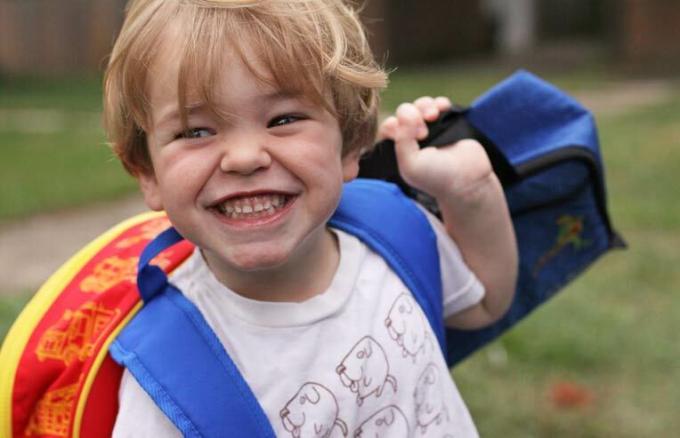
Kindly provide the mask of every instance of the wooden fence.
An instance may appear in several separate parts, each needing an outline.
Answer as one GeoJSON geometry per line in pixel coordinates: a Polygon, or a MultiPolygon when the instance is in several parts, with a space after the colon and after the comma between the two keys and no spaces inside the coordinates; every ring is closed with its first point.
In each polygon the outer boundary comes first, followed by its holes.
{"type": "MultiPolygon", "coordinates": [[[[125,0],[0,0],[0,73],[45,75],[102,71],[113,41],[122,21],[125,0]]],[[[379,59],[387,59],[390,66],[455,59],[468,54],[478,54],[492,50],[493,23],[484,12],[483,4],[489,0],[365,0],[364,15],[374,49],[379,59]]],[[[677,72],[680,66],[680,0],[534,0],[538,6],[539,39],[548,38],[552,32],[560,36],[576,35],[579,30],[593,38],[600,38],[606,33],[611,57],[633,66],[673,66],[677,72]],[[560,20],[567,22],[558,33],[554,24],[560,20]]]]}
{"type": "MultiPolygon", "coordinates": [[[[49,75],[65,73],[101,71],[123,17],[123,10],[126,0],[0,0],[0,73],[49,75]]],[[[484,35],[479,6],[480,0],[429,0],[425,2],[414,0],[367,0],[363,14],[368,28],[372,45],[379,59],[388,58],[390,63],[421,62],[477,50],[483,43],[484,35]]]]}
{"type": "Polygon", "coordinates": [[[44,75],[88,71],[101,71],[115,35],[121,24],[125,0],[0,0],[0,73],[24,73],[44,75]]]}

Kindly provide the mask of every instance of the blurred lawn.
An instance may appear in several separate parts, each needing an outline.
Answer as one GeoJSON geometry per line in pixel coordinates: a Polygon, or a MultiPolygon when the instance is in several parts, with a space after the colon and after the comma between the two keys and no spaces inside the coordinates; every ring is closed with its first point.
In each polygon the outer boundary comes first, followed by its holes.
{"type": "MultiPolygon", "coordinates": [[[[483,437],[621,437],[674,436],[680,428],[680,392],[677,385],[680,380],[680,343],[676,342],[680,318],[680,297],[675,290],[680,283],[680,204],[678,197],[680,164],[680,87],[666,103],[597,118],[608,172],[609,200],[613,222],[631,246],[626,252],[611,252],[552,301],[490,347],[477,353],[453,372],[483,437]],[[573,406],[561,406],[554,401],[554,392],[566,386],[573,389],[573,406]]],[[[111,198],[134,189],[134,185],[111,157],[98,124],[99,84],[95,79],[82,82],[40,83],[29,81],[4,82],[0,93],[0,220],[79,203],[111,198]],[[63,119],[44,132],[27,132],[2,119],[6,109],[55,110],[63,119]]],[[[443,94],[465,104],[511,71],[463,69],[454,73],[442,68],[425,71],[400,70],[393,74],[390,90],[385,94],[384,107],[388,112],[400,102],[425,94],[443,94]]],[[[605,70],[594,69],[547,76],[549,80],[572,92],[608,87],[612,78],[605,70]]],[[[26,298],[0,298],[0,338],[26,298]]]]}
{"type": "Polygon", "coordinates": [[[54,109],[68,111],[99,111],[101,107],[101,78],[96,76],[88,77],[56,77],[47,79],[43,78],[0,76],[0,108],[47,109],[54,109]]]}
{"type": "Polygon", "coordinates": [[[109,200],[131,191],[135,186],[132,180],[124,174],[121,167],[106,144],[100,120],[101,83],[98,78],[50,80],[0,78],[0,222],[18,218],[25,215],[79,205],[90,202],[109,200]]]}
{"type": "MultiPolygon", "coordinates": [[[[385,110],[392,111],[399,104],[424,95],[437,96],[447,96],[457,103],[466,105],[496,83],[512,74],[516,69],[512,67],[496,67],[492,68],[473,66],[451,67],[442,66],[425,69],[421,68],[401,68],[394,71],[390,76],[390,82],[387,90],[383,95],[383,106],[385,110]]],[[[574,92],[592,89],[598,89],[609,86],[611,82],[621,78],[602,66],[594,65],[584,69],[560,73],[553,72],[547,73],[532,71],[568,92],[574,92]]]]}

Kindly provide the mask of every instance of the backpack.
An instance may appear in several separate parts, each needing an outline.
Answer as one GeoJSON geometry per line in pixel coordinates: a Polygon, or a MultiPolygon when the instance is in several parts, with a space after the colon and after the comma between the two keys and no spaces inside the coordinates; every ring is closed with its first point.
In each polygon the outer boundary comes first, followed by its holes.
{"type": "MultiPolygon", "coordinates": [[[[517,322],[610,248],[623,245],[607,218],[603,172],[593,117],[572,99],[528,73],[519,72],[480,98],[469,109],[456,108],[431,127],[432,144],[446,144],[456,139],[473,136],[484,145],[505,188],[520,249],[520,270],[516,297],[507,315],[491,327],[475,331],[445,331],[441,319],[440,286],[426,279],[440,278],[430,270],[439,263],[431,258],[431,245],[426,238],[397,240],[398,251],[380,252],[410,288],[425,311],[450,364],[454,364],[517,322]],[[420,254],[414,261],[408,254],[420,254]]],[[[163,278],[191,253],[193,246],[183,241],[156,255],[155,250],[178,238],[170,231],[162,233],[146,257],[141,249],[169,223],[163,215],[151,214],[132,219],[111,230],[82,250],[45,284],[24,311],[8,335],[1,354],[3,367],[0,373],[0,434],[11,436],[105,436],[110,434],[117,410],[117,389],[122,372],[106,351],[124,327],[125,331],[110,349],[119,362],[132,363],[125,342],[143,337],[134,335],[134,325],[128,322],[142,307],[135,285],[135,265],[140,261],[147,280],[140,280],[140,289],[150,290],[141,318],[161,302],[173,302],[177,294],[156,294],[166,286],[163,278]]],[[[401,182],[384,144],[362,163],[360,176],[390,180],[436,213],[436,203],[401,182]]],[[[244,421],[249,416],[238,414],[239,408],[248,407],[256,421],[239,427],[251,427],[255,436],[269,436],[269,431],[251,402],[233,403],[234,412],[227,420],[244,421]]],[[[167,404],[162,409],[186,434],[199,434],[177,408],[167,404]]],[[[367,185],[394,192],[393,186],[357,181],[362,190],[345,190],[349,193],[367,193],[367,185]]],[[[355,235],[366,231],[349,216],[344,228],[355,235]]],[[[206,421],[201,430],[225,431],[212,421],[206,421]]],[[[417,220],[400,224],[401,230],[421,227],[417,220]]],[[[237,383],[226,383],[247,396],[248,389],[237,383]]],[[[334,218],[342,218],[342,207],[334,218]]]]}

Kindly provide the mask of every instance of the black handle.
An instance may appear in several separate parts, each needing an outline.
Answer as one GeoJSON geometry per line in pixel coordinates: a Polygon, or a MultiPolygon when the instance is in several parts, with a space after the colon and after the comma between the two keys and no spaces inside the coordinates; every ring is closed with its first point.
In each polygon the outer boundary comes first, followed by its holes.
{"type": "MultiPolygon", "coordinates": [[[[490,159],[492,165],[502,184],[506,186],[518,180],[517,173],[507,159],[493,143],[469,123],[465,117],[468,109],[456,106],[443,114],[436,120],[427,124],[429,132],[427,138],[419,142],[420,147],[441,146],[452,144],[464,139],[474,139],[480,142],[485,149],[490,159]]],[[[399,173],[393,140],[388,139],[377,143],[371,151],[360,159],[359,177],[366,178],[380,179],[397,184],[409,196],[417,200],[433,213],[439,215],[439,210],[434,199],[425,193],[411,187],[402,179],[399,173]]]]}

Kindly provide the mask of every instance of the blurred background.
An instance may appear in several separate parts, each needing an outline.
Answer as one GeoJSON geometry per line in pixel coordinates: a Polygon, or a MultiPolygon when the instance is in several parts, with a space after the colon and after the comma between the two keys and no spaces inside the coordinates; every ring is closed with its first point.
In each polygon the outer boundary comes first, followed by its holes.
{"type": "MultiPolygon", "coordinates": [[[[367,0],[363,14],[375,52],[393,71],[382,109],[386,115],[401,102],[423,95],[446,95],[464,105],[517,68],[527,68],[564,89],[593,110],[597,120],[607,172],[611,218],[631,248],[606,255],[554,299],[499,340],[452,371],[484,437],[606,437],[677,436],[680,426],[680,346],[676,338],[680,327],[680,201],[680,2],[671,0],[367,0]]],[[[28,298],[51,272],[79,248],[117,221],[144,209],[131,178],[126,175],[109,150],[100,124],[101,76],[107,56],[123,18],[124,0],[0,0],[0,278],[0,340],[28,298]]]]}
{"type": "MultiPolygon", "coordinates": [[[[464,61],[492,57],[519,57],[524,60],[538,60],[535,55],[541,55],[543,61],[570,62],[581,61],[586,54],[604,61],[613,62],[628,71],[668,73],[680,67],[680,48],[677,29],[680,18],[680,5],[668,0],[431,0],[424,2],[410,0],[367,0],[362,13],[371,32],[372,46],[379,57],[391,65],[427,64],[464,61]]],[[[0,71],[4,74],[20,74],[39,75],[99,73],[123,18],[124,0],[68,0],[57,3],[49,0],[0,0],[0,71]]]]}

